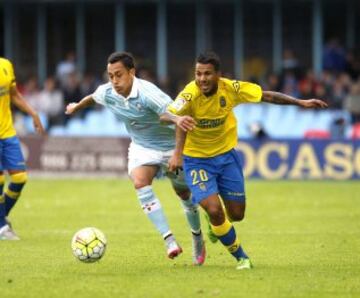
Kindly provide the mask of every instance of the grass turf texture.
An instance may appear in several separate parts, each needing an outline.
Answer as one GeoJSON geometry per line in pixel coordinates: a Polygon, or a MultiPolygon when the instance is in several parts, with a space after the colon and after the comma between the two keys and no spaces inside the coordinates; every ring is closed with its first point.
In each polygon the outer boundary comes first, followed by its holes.
{"type": "Polygon", "coordinates": [[[230,297],[360,297],[360,184],[356,182],[271,182],[251,181],[247,183],[248,206],[246,219],[236,227],[245,249],[251,257],[255,268],[250,271],[235,271],[236,262],[220,244],[207,243],[208,256],[204,267],[191,266],[191,238],[182,209],[167,181],[156,181],[154,188],[161,200],[173,231],[184,250],[184,254],[174,261],[167,259],[163,242],[140,209],[130,182],[126,180],[43,180],[31,179],[25,189],[22,197],[11,216],[12,223],[22,240],[17,242],[0,241],[0,297],[230,297]],[[108,246],[104,258],[98,263],[84,264],[74,258],[70,249],[70,241],[76,230],[88,226],[99,227],[108,237],[108,246]]]}

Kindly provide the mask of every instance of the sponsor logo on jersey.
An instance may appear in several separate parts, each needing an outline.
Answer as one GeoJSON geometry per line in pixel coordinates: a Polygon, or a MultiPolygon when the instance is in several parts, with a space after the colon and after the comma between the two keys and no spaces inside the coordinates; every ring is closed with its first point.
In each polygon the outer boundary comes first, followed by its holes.
{"type": "Polygon", "coordinates": [[[224,124],[226,119],[227,118],[219,118],[217,119],[201,119],[197,122],[197,126],[201,128],[214,128],[224,124]]]}

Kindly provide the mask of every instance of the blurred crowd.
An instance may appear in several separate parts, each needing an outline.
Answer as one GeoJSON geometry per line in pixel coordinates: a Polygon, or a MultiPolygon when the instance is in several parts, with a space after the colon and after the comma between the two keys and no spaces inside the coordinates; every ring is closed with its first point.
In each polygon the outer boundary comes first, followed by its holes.
{"type": "Polygon", "coordinates": [[[293,51],[288,49],[284,51],[283,62],[281,74],[272,73],[266,76],[265,80],[259,80],[264,89],[278,91],[303,99],[317,98],[325,100],[329,105],[329,109],[342,109],[348,111],[351,116],[351,122],[354,123],[360,122],[360,60],[357,51],[347,51],[340,45],[336,39],[332,39],[329,43],[325,45],[323,53],[323,72],[318,76],[311,70],[303,68],[299,62],[293,51]]]}
{"type": "MultiPolygon", "coordinates": [[[[340,109],[348,111],[351,116],[351,124],[360,123],[360,60],[357,51],[346,51],[342,45],[335,38],[324,45],[323,58],[323,72],[317,77],[312,70],[303,67],[294,51],[289,49],[284,50],[281,73],[270,73],[266,68],[261,76],[252,76],[243,79],[259,83],[265,90],[279,91],[302,99],[319,98],[327,101],[331,109],[340,109]]],[[[82,74],[77,71],[74,53],[68,53],[64,60],[58,63],[54,75],[47,78],[41,87],[36,77],[31,77],[26,81],[18,85],[25,99],[46,119],[47,128],[66,125],[69,119],[64,113],[65,106],[71,102],[78,101],[85,96],[94,92],[97,86],[107,80],[106,74],[99,77],[91,73],[82,74]]],[[[138,77],[157,83],[152,68],[139,66],[137,70],[138,77]]],[[[24,116],[17,110],[15,115],[18,134],[26,133],[26,129],[23,124],[24,116]]],[[[178,90],[171,90],[165,85],[158,83],[163,90],[174,97],[178,90]]],[[[98,105],[83,111],[78,117],[84,117],[90,109],[102,109],[98,105]]]]}

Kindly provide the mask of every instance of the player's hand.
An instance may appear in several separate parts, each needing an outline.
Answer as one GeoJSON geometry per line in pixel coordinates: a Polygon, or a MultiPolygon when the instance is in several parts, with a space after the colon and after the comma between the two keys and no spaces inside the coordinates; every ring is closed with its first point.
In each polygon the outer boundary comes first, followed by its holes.
{"type": "Polygon", "coordinates": [[[76,108],[78,104],[79,103],[69,103],[66,107],[65,114],[69,115],[73,114],[76,110],[76,108]]]}
{"type": "Polygon", "coordinates": [[[301,105],[301,107],[310,109],[313,108],[317,109],[318,108],[323,109],[328,107],[328,104],[325,102],[321,100],[317,99],[310,99],[308,100],[302,100],[300,101],[301,105]]]}
{"type": "Polygon", "coordinates": [[[196,121],[190,116],[186,116],[188,115],[179,117],[178,118],[176,122],[176,125],[181,128],[184,132],[191,131],[196,125],[196,121]]]}
{"type": "Polygon", "coordinates": [[[175,172],[179,170],[180,168],[182,171],[182,157],[183,156],[174,154],[174,155],[171,156],[168,162],[168,166],[169,172],[175,172]]]}
{"type": "Polygon", "coordinates": [[[37,133],[43,135],[45,134],[45,130],[38,115],[36,114],[37,115],[33,115],[32,120],[33,118],[33,124],[35,129],[37,133]]]}

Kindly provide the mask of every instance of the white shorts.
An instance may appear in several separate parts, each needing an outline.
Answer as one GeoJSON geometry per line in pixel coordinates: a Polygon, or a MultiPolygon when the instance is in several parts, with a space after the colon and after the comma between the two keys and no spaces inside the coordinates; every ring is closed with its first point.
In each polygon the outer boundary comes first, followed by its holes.
{"type": "Polygon", "coordinates": [[[154,165],[159,166],[159,170],[157,174],[158,178],[166,176],[170,179],[174,187],[178,189],[183,189],[187,188],[184,177],[183,171],[179,171],[177,174],[168,171],[168,159],[173,155],[174,150],[163,151],[159,151],[151,149],[145,148],[135,143],[131,142],[128,151],[128,174],[131,175],[132,170],[138,167],[148,165],[154,165]]]}

